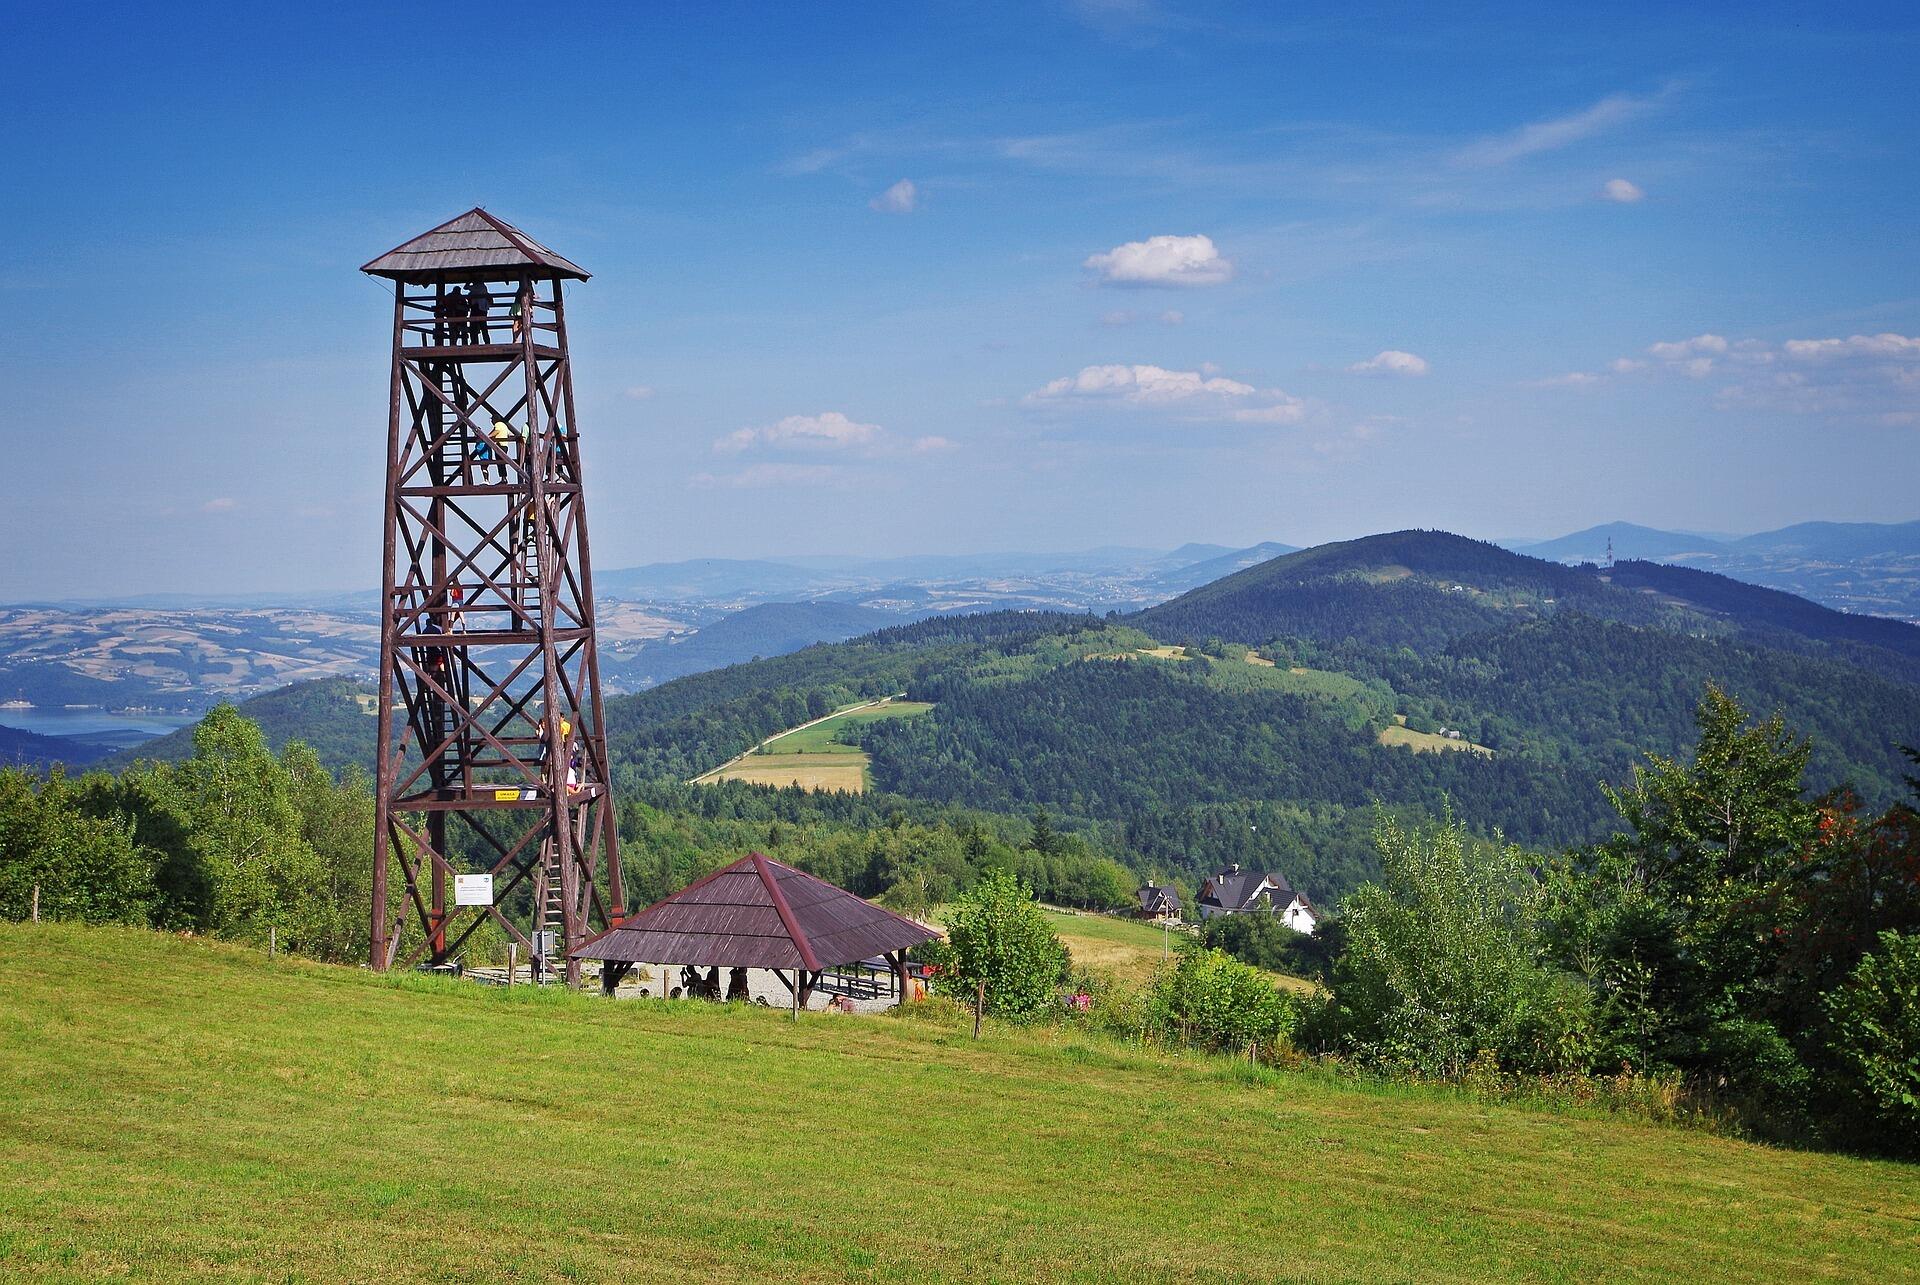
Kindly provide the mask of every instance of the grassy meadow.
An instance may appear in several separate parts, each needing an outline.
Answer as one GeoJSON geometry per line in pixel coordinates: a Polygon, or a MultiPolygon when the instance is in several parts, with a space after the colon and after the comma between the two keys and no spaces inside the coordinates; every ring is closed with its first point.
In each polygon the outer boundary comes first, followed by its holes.
{"type": "Polygon", "coordinates": [[[702,780],[709,781],[740,781],[783,788],[796,785],[806,790],[862,793],[867,787],[868,755],[854,747],[846,747],[850,753],[752,754],[728,764],[702,780]]]}
{"type": "MultiPolygon", "coordinates": [[[[1137,986],[1148,981],[1163,961],[1163,954],[1169,947],[1169,938],[1161,926],[1141,920],[1049,909],[1046,916],[1055,933],[1070,950],[1074,964],[1110,973],[1125,984],[1137,986]]],[[[1311,991],[1317,988],[1307,980],[1275,973],[1276,983],[1284,989],[1311,991]]],[[[1171,935],[1171,949],[1177,952],[1182,936],[1177,927],[1171,935]]]]}
{"type": "Polygon", "coordinates": [[[1456,751],[1471,752],[1491,757],[1493,752],[1490,748],[1462,739],[1452,739],[1432,733],[1414,730],[1399,724],[1381,729],[1377,738],[1380,744],[1390,746],[1406,746],[1416,753],[1456,751]]]}
{"type": "Polygon", "coordinates": [[[1061,1031],[990,1031],[982,1043],[937,1022],[811,1014],[795,1025],[773,1010],[514,990],[308,964],[136,930],[0,925],[0,1259],[9,1280],[980,1280],[1892,1280],[1920,1273],[1920,1168],[1769,1149],[1665,1126],[1484,1104],[1432,1090],[1354,1086],[1323,1077],[1122,1048],[1061,1031]]]}
{"type": "Polygon", "coordinates": [[[855,708],[769,739],[761,748],[764,753],[786,755],[816,753],[861,754],[859,747],[835,739],[849,728],[880,720],[916,716],[932,708],[931,703],[896,699],[880,704],[855,708]]]}
{"type": "Polygon", "coordinates": [[[836,739],[848,728],[873,721],[919,715],[932,708],[930,703],[893,699],[882,703],[860,705],[769,738],[755,749],[698,778],[696,783],[735,780],[778,787],[797,786],[808,790],[862,793],[869,787],[869,757],[863,749],[836,739]]]}

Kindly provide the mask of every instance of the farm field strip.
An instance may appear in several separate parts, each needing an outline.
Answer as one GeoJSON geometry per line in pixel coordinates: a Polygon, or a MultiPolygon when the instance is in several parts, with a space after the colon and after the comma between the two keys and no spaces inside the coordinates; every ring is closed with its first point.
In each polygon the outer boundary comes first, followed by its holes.
{"type": "Polygon", "coordinates": [[[693,779],[693,784],[732,780],[781,787],[796,785],[809,790],[863,792],[867,785],[868,755],[860,748],[835,739],[845,727],[886,718],[917,716],[931,708],[930,703],[905,700],[903,694],[848,706],[776,734],[719,767],[693,779]]]}

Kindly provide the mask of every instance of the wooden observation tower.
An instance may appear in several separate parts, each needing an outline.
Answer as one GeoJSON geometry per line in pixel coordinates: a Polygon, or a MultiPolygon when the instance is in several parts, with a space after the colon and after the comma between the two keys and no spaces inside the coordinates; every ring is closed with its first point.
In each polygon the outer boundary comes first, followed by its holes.
{"type": "Polygon", "coordinates": [[[488,916],[503,926],[542,971],[564,967],[569,984],[580,980],[571,952],[594,931],[620,922],[624,904],[599,684],[588,536],[561,283],[587,280],[587,272],[478,207],[372,260],[362,271],[395,282],[386,482],[377,792],[370,962],[374,968],[449,960],[488,916]],[[404,894],[390,910],[389,870],[397,870],[404,894]]]}

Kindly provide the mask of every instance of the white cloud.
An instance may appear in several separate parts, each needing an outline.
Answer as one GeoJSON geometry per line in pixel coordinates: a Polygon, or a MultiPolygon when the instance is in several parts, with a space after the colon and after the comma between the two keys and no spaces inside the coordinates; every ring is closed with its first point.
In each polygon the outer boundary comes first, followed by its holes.
{"type": "Polygon", "coordinates": [[[209,513],[218,513],[231,512],[238,508],[238,501],[231,497],[217,497],[204,502],[201,507],[202,512],[209,513]]]}
{"type": "Polygon", "coordinates": [[[906,214],[914,211],[917,204],[917,188],[912,180],[903,178],[889,187],[869,202],[870,208],[883,213],[906,214]]]}
{"type": "Polygon", "coordinates": [[[1100,319],[1100,323],[1105,326],[1114,327],[1122,327],[1133,324],[1136,319],[1136,314],[1127,310],[1115,310],[1105,313],[1100,319]]]}
{"type": "Polygon", "coordinates": [[[817,486],[834,482],[842,471],[830,465],[760,462],[730,474],[698,473],[690,480],[695,487],[745,489],[784,486],[817,486]]]}
{"type": "Polygon", "coordinates": [[[1662,361],[1674,362],[1698,355],[1723,355],[1729,350],[1728,342],[1723,336],[1707,333],[1686,340],[1654,343],[1647,348],[1648,354],[1662,361]]]}
{"type": "Polygon", "coordinates": [[[1876,335],[1855,335],[1845,338],[1787,340],[1783,347],[1788,356],[1803,360],[1819,360],[1840,357],[1869,357],[1920,360],[1920,337],[1908,337],[1893,333],[1884,333],[1876,335]]]}
{"type": "Polygon", "coordinates": [[[1074,375],[1058,378],[1027,396],[1030,403],[1073,399],[1116,399],[1138,404],[1163,404],[1210,397],[1244,397],[1256,394],[1254,386],[1222,377],[1210,377],[1199,371],[1177,371],[1150,365],[1112,365],[1087,366],[1074,375]]]}
{"type": "Polygon", "coordinates": [[[642,385],[635,385],[624,388],[624,395],[627,399],[638,401],[650,399],[654,396],[656,391],[652,386],[642,385]]]}
{"type": "Polygon", "coordinates": [[[841,412],[831,411],[811,416],[788,416],[771,425],[755,428],[742,428],[717,440],[713,449],[723,453],[738,453],[756,445],[810,449],[841,449],[871,443],[883,430],[877,425],[856,422],[841,412]]]}
{"type": "Polygon", "coordinates": [[[1296,424],[1302,422],[1306,416],[1308,408],[1303,400],[1274,390],[1280,400],[1269,406],[1237,409],[1231,414],[1234,420],[1240,422],[1267,424],[1296,424]]]}
{"type": "Polygon", "coordinates": [[[1647,363],[1636,359],[1622,357],[1616,359],[1609,364],[1609,369],[1615,374],[1628,374],[1644,368],[1647,363]]]}
{"type": "Polygon", "coordinates": [[[1601,382],[1602,376],[1595,373],[1582,371],[1572,371],[1534,381],[1536,387],[1591,387],[1601,382]]]}
{"type": "Polygon", "coordinates": [[[1920,338],[1891,333],[1786,340],[1780,344],[1754,339],[1730,340],[1711,332],[1685,340],[1656,343],[1646,349],[1653,363],[1622,357],[1611,368],[1622,373],[1649,368],[1700,380],[1712,375],[1724,381],[1714,394],[1721,408],[1860,418],[1893,426],[1912,421],[1920,394],[1920,338]]]}
{"type": "Polygon", "coordinates": [[[1611,95],[1578,112],[1529,124],[1511,132],[1481,140],[1460,150],[1455,158],[1458,163],[1478,167],[1499,166],[1537,154],[1558,150],[1640,118],[1655,110],[1672,89],[1651,96],[1611,95]]]}
{"type": "Polygon", "coordinates": [[[957,444],[944,436],[928,435],[916,439],[911,446],[915,453],[926,454],[941,453],[957,449],[957,444]]]}
{"type": "Polygon", "coordinates": [[[1137,286],[1196,287],[1219,285],[1232,278],[1233,264],[1222,256],[1209,236],[1160,236],[1123,244],[1085,259],[1084,266],[1099,273],[1106,284],[1137,286]]]}
{"type": "Polygon", "coordinates": [[[1346,368],[1349,373],[1368,375],[1383,375],[1416,377],[1428,374],[1431,367],[1426,360],[1414,354],[1397,350],[1384,350],[1368,360],[1352,364],[1346,368]]]}
{"type": "Polygon", "coordinates": [[[1161,314],[1160,321],[1164,324],[1171,326],[1177,326],[1183,324],[1186,319],[1183,312],[1176,310],[1167,310],[1161,314]]]}
{"type": "Polygon", "coordinates": [[[1275,388],[1264,389],[1217,374],[1219,367],[1206,362],[1197,370],[1173,370],[1151,365],[1106,365],[1085,367],[1076,374],[1053,380],[1024,399],[1028,405],[1090,405],[1117,403],[1143,408],[1176,411],[1183,419],[1222,420],[1262,424],[1292,424],[1302,422],[1315,409],[1313,404],[1275,388]]]}
{"type": "Polygon", "coordinates": [[[1634,183],[1624,178],[1614,178],[1607,181],[1600,190],[1602,198],[1611,202],[1627,204],[1636,203],[1644,199],[1644,190],[1634,183]]]}

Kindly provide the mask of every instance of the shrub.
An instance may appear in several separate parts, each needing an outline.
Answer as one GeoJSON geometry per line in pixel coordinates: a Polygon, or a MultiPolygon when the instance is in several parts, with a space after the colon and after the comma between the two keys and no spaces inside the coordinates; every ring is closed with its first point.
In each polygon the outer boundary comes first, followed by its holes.
{"type": "Polygon", "coordinates": [[[1518,848],[1477,843],[1451,817],[1409,833],[1383,819],[1377,838],[1384,871],[1382,883],[1364,886],[1346,901],[1343,916],[1350,942],[1336,969],[1334,1023],[1340,1045],[1368,1064],[1434,1078],[1459,1078],[1483,1050],[1491,1051],[1505,1071],[1581,1069],[1591,1049],[1592,1005],[1577,983],[1543,964],[1543,894],[1518,848]]]}
{"type": "Polygon", "coordinates": [[[947,934],[952,956],[941,981],[950,977],[959,984],[950,992],[963,1001],[984,981],[988,1012],[1015,1021],[1031,1020],[1049,1008],[1056,988],[1066,973],[1069,957],[1027,886],[1005,872],[990,872],[954,903],[947,934]]]}
{"type": "Polygon", "coordinates": [[[1293,1033],[1296,1012],[1265,972],[1236,960],[1221,951],[1203,948],[1184,951],[1175,969],[1161,975],[1155,987],[1154,1011],[1167,1030],[1188,1043],[1207,1048],[1235,1052],[1253,1047],[1271,1050],[1293,1033]]]}
{"type": "Polygon", "coordinates": [[[1843,985],[1824,999],[1831,1026],[1830,1049],[1857,1093],[1873,1113],[1907,1139],[1907,1150],[1920,1149],[1912,1140],[1920,1133],[1920,934],[1880,933],[1876,950],[1862,958],[1843,985]]]}

